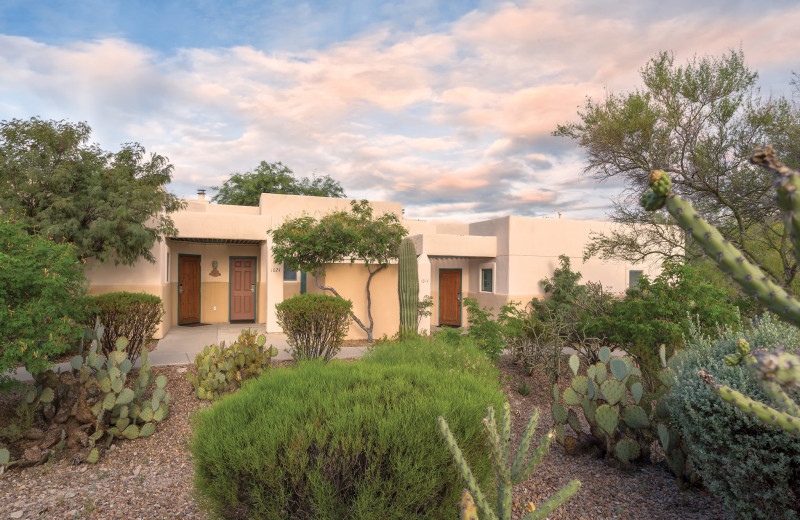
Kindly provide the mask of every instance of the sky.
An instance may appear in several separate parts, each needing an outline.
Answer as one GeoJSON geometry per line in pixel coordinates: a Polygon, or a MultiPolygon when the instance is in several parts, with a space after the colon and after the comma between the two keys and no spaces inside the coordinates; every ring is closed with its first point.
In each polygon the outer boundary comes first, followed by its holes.
{"type": "Polygon", "coordinates": [[[402,202],[406,218],[475,221],[507,215],[604,219],[624,187],[611,181],[601,184],[583,173],[586,161],[581,149],[568,139],[551,135],[558,123],[576,122],[587,97],[600,101],[608,93],[630,92],[641,86],[639,71],[656,53],[672,51],[678,64],[696,56],[719,56],[732,49],[742,49],[748,65],[758,72],[762,95],[791,95],[792,72],[800,72],[800,3],[795,1],[675,0],[668,1],[536,0],[514,2],[414,0],[402,2],[353,1],[185,0],[0,0],[0,120],[38,118],[87,122],[93,129],[92,140],[111,152],[127,142],[139,142],[149,151],[166,156],[174,167],[170,192],[193,199],[197,189],[220,185],[233,173],[250,171],[262,161],[281,161],[299,176],[329,175],[341,183],[348,197],[402,202]]]}

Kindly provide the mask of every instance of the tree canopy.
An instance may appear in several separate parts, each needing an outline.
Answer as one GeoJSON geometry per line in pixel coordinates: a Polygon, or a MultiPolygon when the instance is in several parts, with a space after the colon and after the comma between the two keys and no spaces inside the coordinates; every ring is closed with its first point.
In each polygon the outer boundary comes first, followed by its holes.
{"type": "Polygon", "coordinates": [[[212,201],[223,204],[258,206],[261,193],[270,193],[340,198],[344,198],[345,194],[340,184],[328,175],[318,177],[297,179],[291,169],[280,162],[269,163],[263,160],[254,170],[244,173],[235,173],[220,186],[211,187],[218,192],[212,197],[212,201]]]}
{"type": "Polygon", "coordinates": [[[165,157],[155,154],[147,156],[144,148],[138,143],[127,143],[116,153],[104,151],[96,144],[90,143],[91,128],[84,122],[75,124],[64,121],[46,121],[35,117],[28,120],[16,119],[0,123],[0,212],[9,215],[29,233],[37,233],[51,237],[58,243],[72,243],[81,259],[94,257],[101,261],[113,258],[116,263],[132,264],[141,257],[154,262],[151,249],[155,241],[175,233],[174,224],[167,214],[180,208],[182,203],[164,188],[172,179],[172,166],[165,157]]]}
{"type": "Polygon", "coordinates": [[[396,215],[390,212],[375,217],[368,200],[351,201],[351,211],[337,211],[317,219],[311,216],[304,216],[289,220],[277,228],[269,231],[273,241],[273,256],[276,262],[285,264],[287,268],[312,273],[319,288],[340,297],[340,293],[333,287],[322,284],[321,278],[325,273],[325,265],[347,261],[354,263],[358,261],[363,262],[369,274],[366,284],[367,310],[367,325],[352,312],[351,317],[367,334],[369,342],[373,340],[373,320],[371,310],[371,295],[370,288],[373,277],[379,272],[387,268],[390,262],[398,257],[400,242],[407,232],[396,215]]]}
{"type": "Polygon", "coordinates": [[[765,267],[771,276],[781,283],[788,284],[794,279],[798,267],[778,211],[772,201],[772,178],[747,160],[755,147],[772,142],[786,163],[797,166],[800,162],[799,145],[787,137],[800,135],[800,109],[784,97],[762,97],[756,84],[757,73],[747,68],[742,51],[731,51],[720,57],[696,57],[684,65],[675,65],[672,54],[664,52],[651,59],[640,72],[644,87],[622,94],[611,93],[601,100],[588,99],[579,114],[580,122],[559,125],[553,135],[573,138],[586,153],[588,161],[585,171],[600,181],[611,180],[624,183],[625,191],[616,203],[610,219],[625,225],[621,230],[593,236],[584,254],[641,263],[651,256],[695,258],[702,254],[696,244],[686,241],[684,233],[662,214],[643,211],[638,200],[646,188],[650,169],[661,169],[671,173],[674,191],[691,203],[705,219],[714,225],[751,260],[765,267]]]}

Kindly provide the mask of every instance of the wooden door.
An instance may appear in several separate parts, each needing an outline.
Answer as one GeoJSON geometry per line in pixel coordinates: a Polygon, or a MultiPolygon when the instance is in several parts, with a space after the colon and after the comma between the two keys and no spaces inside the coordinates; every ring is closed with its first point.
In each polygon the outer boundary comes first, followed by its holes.
{"type": "Polygon", "coordinates": [[[439,269],[439,325],[461,326],[461,298],[462,276],[461,269],[439,269]]]}
{"type": "Polygon", "coordinates": [[[230,285],[231,283],[230,296],[230,321],[247,320],[255,320],[255,273],[256,261],[252,258],[231,258],[230,285]]]}
{"type": "Polygon", "coordinates": [[[178,325],[196,323],[200,322],[200,257],[191,255],[179,255],[178,272],[179,270],[178,290],[179,294],[178,299],[179,316],[178,325]]]}

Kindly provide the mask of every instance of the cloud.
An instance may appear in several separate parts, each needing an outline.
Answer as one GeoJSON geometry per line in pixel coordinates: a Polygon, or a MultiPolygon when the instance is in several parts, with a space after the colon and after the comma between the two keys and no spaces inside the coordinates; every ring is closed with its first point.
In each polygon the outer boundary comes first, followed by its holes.
{"type": "Polygon", "coordinates": [[[764,7],[716,2],[700,7],[690,2],[665,4],[650,10],[633,6],[623,12],[616,2],[537,2],[486,4],[447,24],[394,27],[386,23],[323,47],[261,49],[256,44],[227,47],[187,48],[166,52],[118,38],[48,45],[25,37],[0,35],[0,106],[8,117],[88,120],[100,145],[110,150],[127,141],[140,141],[147,149],[167,156],[175,166],[174,192],[191,197],[196,188],[221,184],[231,172],[250,170],[262,160],[284,162],[301,175],[330,175],[342,183],[349,196],[403,201],[407,216],[473,220],[509,214],[552,215],[557,211],[581,218],[602,217],[623,186],[611,183],[599,185],[581,173],[585,164],[581,153],[570,140],[549,135],[558,123],[574,121],[587,96],[602,97],[606,91],[630,91],[639,85],[638,71],[657,51],[674,49],[677,63],[696,55],[717,54],[741,46],[751,66],[779,83],[766,83],[766,90],[785,91],[800,43],[800,5],[774,3],[764,7]]]}

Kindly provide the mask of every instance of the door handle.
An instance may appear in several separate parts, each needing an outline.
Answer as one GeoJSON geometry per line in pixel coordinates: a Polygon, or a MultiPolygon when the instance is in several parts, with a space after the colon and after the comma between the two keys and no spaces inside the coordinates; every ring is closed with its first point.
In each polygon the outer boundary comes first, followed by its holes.
{"type": "Polygon", "coordinates": [[[183,292],[183,288],[182,284],[179,284],[179,294],[182,294],[183,292]]]}
{"type": "Polygon", "coordinates": [[[457,296],[457,301],[461,302],[462,300],[462,295],[460,292],[457,296]]]}
{"type": "Polygon", "coordinates": [[[254,292],[254,284],[251,284],[251,286],[250,291],[253,292],[254,292]]]}

